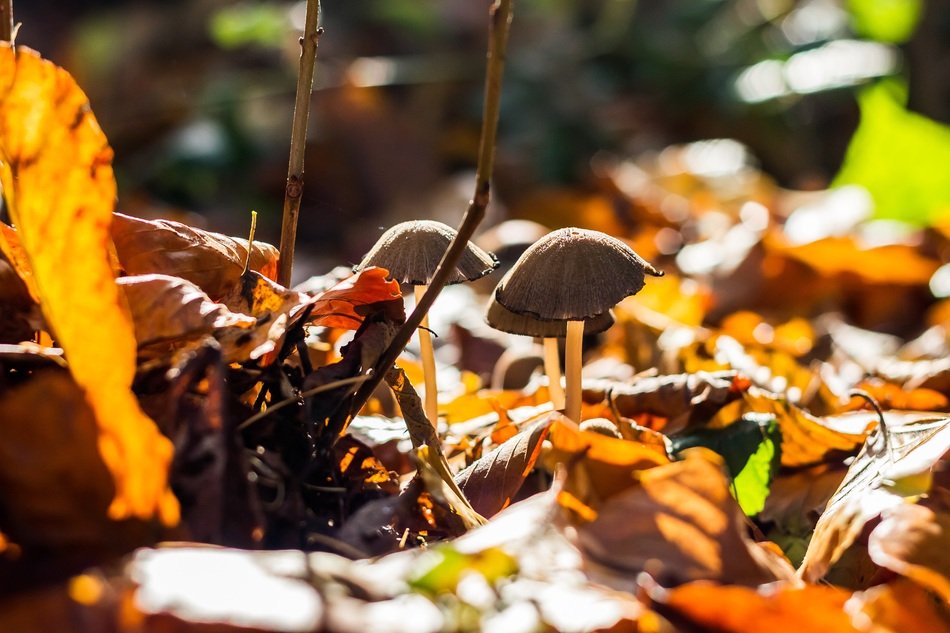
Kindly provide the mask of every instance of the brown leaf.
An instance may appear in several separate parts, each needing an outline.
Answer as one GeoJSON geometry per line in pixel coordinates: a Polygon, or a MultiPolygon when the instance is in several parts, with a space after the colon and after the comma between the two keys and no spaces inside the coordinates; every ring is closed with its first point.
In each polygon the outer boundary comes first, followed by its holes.
{"type": "MultiPolygon", "coordinates": [[[[115,212],[111,230],[120,266],[127,275],[157,273],[180,277],[197,285],[214,300],[219,300],[239,286],[248,250],[247,240],[230,237],[217,233],[200,230],[181,223],[168,220],[146,220],[115,212]]],[[[250,269],[276,280],[278,252],[276,248],[264,242],[255,241],[251,253],[250,269]]]]}
{"type": "Polygon", "coordinates": [[[950,604],[950,553],[947,546],[950,541],[950,512],[937,512],[927,507],[905,503],[884,511],[881,522],[871,533],[868,544],[869,556],[874,563],[913,580],[941,596],[946,601],[950,604]]]}
{"type": "Polygon", "coordinates": [[[542,443],[547,436],[550,423],[550,416],[535,422],[528,427],[473,463],[455,477],[456,482],[465,494],[476,511],[483,516],[490,517],[509,505],[532,470],[540,454],[542,443]]]}
{"type": "Polygon", "coordinates": [[[806,581],[814,582],[825,576],[831,567],[860,536],[866,524],[887,511],[908,502],[907,498],[912,498],[931,491],[934,472],[950,450],[950,418],[917,421],[895,428],[894,424],[883,433],[878,431],[870,437],[850,468],[847,476],[833,497],[819,520],[799,572],[806,581]]]}
{"type": "Polygon", "coordinates": [[[16,343],[32,339],[34,332],[41,321],[39,314],[39,308],[31,296],[25,284],[0,250],[0,343],[16,343]]]}
{"type": "Polygon", "coordinates": [[[645,570],[665,585],[701,580],[714,580],[726,583],[753,586],[794,577],[794,571],[788,563],[753,543],[746,535],[742,512],[729,491],[729,481],[723,472],[721,458],[706,449],[690,449],[685,460],[637,472],[638,484],[616,495],[601,507],[594,521],[577,526],[580,549],[590,561],[632,577],[645,570]]]}
{"type": "Polygon", "coordinates": [[[137,342],[140,347],[161,342],[174,342],[208,334],[220,328],[234,327],[246,329],[255,325],[257,320],[252,317],[231,312],[226,306],[212,301],[198,286],[180,278],[167,275],[149,274],[119,278],[117,282],[128,300],[134,323],[137,342]]]}
{"type": "Polygon", "coordinates": [[[606,396],[622,416],[637,419],[646,415],[667,420],[659,429],[668,434],[674,433],[695,422],[707,420],[724,406],[740,398],[749,386],[749,382],[733,371],[711,373],[700,371],[694,373],[640,378],[629,384],[618,384],[610,388],[606,396]]]}
{"type": "Polygon", "coordinates": [[[149,542],[144,524],[131,521],[117,522],[110,519],[107,512],[115,493],[115,484],[99,453],[96,419],[80,388],[62,371],[45,371],[19,387],[11,390],[0,401],[0,502],[3,510],[0,529],[20,550],[19,557],[0,556],[0,594],[41,579],[60,578],[149,542]]]}

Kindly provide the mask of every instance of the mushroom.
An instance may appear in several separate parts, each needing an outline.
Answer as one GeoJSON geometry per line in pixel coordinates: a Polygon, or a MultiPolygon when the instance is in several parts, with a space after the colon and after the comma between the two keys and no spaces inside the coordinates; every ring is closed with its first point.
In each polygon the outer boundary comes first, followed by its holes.
{"type": "MultiPolygon", "coordinates": [[[[389,270],[389,276],[403,285],[414,286],[417,305],[429,285],[443,256],[456,233],[454,229],[440,222],[425,220],[415,220],[397,224],[385,232],[356,268],[357,271],[374,265],[389,270]]],[[[422,321],[418,332],[425,387],[425,412],[433,426],[437,426],[438,398],[435,362],[427,315],[422,321]]],[[[447,283],[452,284],[475,280],[492,272],[498,265],[497,258],[469,242],[447,283]]]]}
{"type": "MultiPolygon", "coordinates": [[[[566,337],[566,321],[544,321],[531,316],[510,311],[498,302],[494,291],[486,313],[486,321],[494,328],[507,333],[543,338],[543,364],[548,380],[550,398],[555,410],[565,409],[565,395],[561,383],[561,378],[558,339],[566,337]]],[[[602,332],[613,325],[614,320],[610,311],[585,319],[585,332],[590,334],[602,332]]],[[[506,276],[499,285],[505,283],[506,276]]]]}
{"type": "Polygon", "coordinates": [[[495,289],[495,301],[509,311],[541,321],[563,322],[566,332],[565,361],[566,377],[565,416],[580,423],[581,401],[581,365],[582,339],[586,321],[605,313],[625,297],[635,294],[644,287],[644,274],[659,276],[663,274],[647,262],[621,240],[597,231],[575,228],[564,228],[552,232],[527,249],[495,289]]]}

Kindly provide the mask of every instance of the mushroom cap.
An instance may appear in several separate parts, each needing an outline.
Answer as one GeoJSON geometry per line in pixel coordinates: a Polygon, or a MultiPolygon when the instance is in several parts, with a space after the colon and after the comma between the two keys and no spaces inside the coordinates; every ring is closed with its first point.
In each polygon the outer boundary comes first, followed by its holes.
{"type": "MultiPolygon", "coordinates": [[[[440,222],[427,220],[412,220],[395,225],[384,233],[355,269],[358,271],[373,265],[387,269],[391,278],[403,285],[427,285],[431,282],[437,267],[453,238],[457,234],[456,230],[440,222]]],[[[496,258],[469,241],[448,281],[449,285],[474,280],[491,273],[499,265],[496,258]]]]}
{"type": "MultiPolygon", "coordinates": [[[[512,312],[499,303],[493,295],[486,312],[486,320],[490,326],[498,330],[512,334],[545,338],[564,338],[566,334],[567,322],[563,320],[541,320],[528,315],[512,312]]],[[[584,334],[590,334],[599,333],[608,329],[614,324],[614,318],[609,311],[585,319],[584,334]]]]}
{"type": "Polygon", "coordinates": [[[551,232],[526,250],[497,286],[495,292],[496,301],[510,311],[543,320],[586,320],[606,312],[624,298],[637,293],[644,285],[644,274],[659,276],[663,275],[622,241],[601,232],[576,228],[565,228],[551,232]]]}

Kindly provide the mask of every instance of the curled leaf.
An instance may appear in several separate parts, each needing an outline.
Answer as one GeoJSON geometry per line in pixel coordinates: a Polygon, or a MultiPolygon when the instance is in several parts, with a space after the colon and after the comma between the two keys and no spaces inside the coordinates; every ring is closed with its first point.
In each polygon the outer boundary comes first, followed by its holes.
{"type": "MultiPolygon", "coordinates": [[[[248,241],[198,229],[170,220],[146,220],[115,212],[111,230],[111,234],[121,268],[128,275],[157,273],[181,277],[200,287],[214,300],[218,300],[239,286],[248,252],[248,241]]],[[[278,253],[276,247],[256,240],[251,250],[250,268],[271,279],[276,279],[278,253]]]]}

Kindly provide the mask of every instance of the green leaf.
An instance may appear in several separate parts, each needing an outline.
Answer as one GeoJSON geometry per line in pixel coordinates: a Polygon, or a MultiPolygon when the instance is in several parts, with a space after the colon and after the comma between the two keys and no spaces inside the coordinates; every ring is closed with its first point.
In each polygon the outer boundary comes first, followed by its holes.
{"type": "Polygon", "coordinates": [[[483,576],[487,582],[492,584],[515,573],[518,566],[514,558],[499,548],[491,547],[475,554],[463,554],[450,545],[443,545],[432,549],[420,558],[409,580],[410,587],[419,592],[433,595],[447,593],[454,593],[462,577],[469,573],[477,573],[483,576]]]}
{"type": "Polygon", "coordinates": [[[733,424],[721,429],[702,429],[688,435],[671,438],[674,456],[686,449],[701,446],[711,449],[723,457],[728,472],[733,481],[732,492],[746,516],[754,516],[761,511],[769,494],[770,486],[781,459],[781,434],[775,416],[751,413],[745,415],[733,424]]]}
{"type": "Polygon", "coordinates": [[[286,8],[280,4],[264,2],[252,4],[240,4],[230,7],[223,8],[215,13],[210,20],[209,28],[211,37],[221,48],[232,49],[248,45],[255,45],[279,49],[285,42],[290,32],[286,8]]]}
{"type": "Polygon", "coordinates": [[[853,184],[864,186],[875,201],[875,215],[880,218],[894,219],[917,225],[929,225],[950,214],[950,180],[946,176],[946,167],[950,162],[950,128],[906,109],[906,86],[895,80],[886,80],[865,88],[857,95],[862,118],[848,148],[843,165],[832,186],[853,184]]]}
{"type": "Polygon", "coordinates": [[[848,8],[852,16],[852,24],[855,32],[862,36],[882,42],[895,43],[905,43],[914,32],[923,12],[923,0],[849,0],[848,8]]]}

